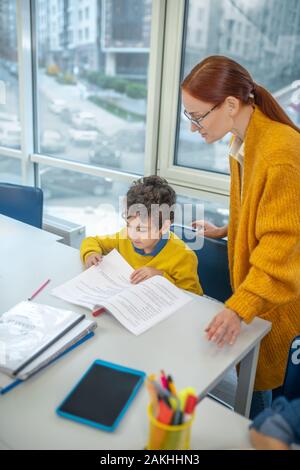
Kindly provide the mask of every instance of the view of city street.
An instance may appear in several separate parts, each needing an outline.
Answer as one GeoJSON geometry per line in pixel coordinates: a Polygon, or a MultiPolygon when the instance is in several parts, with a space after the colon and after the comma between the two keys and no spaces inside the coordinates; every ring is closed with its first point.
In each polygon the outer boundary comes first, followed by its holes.
{"type": "MultiPolygon", "coordinates": [[[[36,0],[36,53],[33,58],[36,68],[35,115],[38,125],[35,153],[103,168],[140,175],[144,172],[147,97],[151,16],[152,0],[36,0]]],[[[183,75],[202,58],[211,54],[228,55],[247,66],[256,81],[270,89],[294,122],[300,126],[300,5],[298,1],[281,2],[277,0],[189,0],[186,15],[187,32],[182,52],[183,75]]],[[[100,231],[95,219],[105,220],[102,230],[120,225],[113,212],[119,207],[119,197],[125,194],[128,185],[114,177],[98,177],[45,165],[38,165],[46,212],[65,218],[71,213],[73,221],[86,225],[88,232],[100,231]]],[[[0,0],[0,27],[2,34],[0,57],[0,79],[5,86],[6,103],[0,105],[0,147],[20,149],[21,139],[21,126],[19,116],[19,92],[16,17],[16,1],[0,0]]],[[[217,173],[229,174],[228,151],[229,134],[213,145],[206,145],[199,135],[190,133],[190,125],[179,104],[176,152],[174,156],[174,165],[217,173]]],[[[21,165],[17,159],[0,156],[1,180],[21,182],[21,165]]],[[[226,223],[229,209],[204,201],[207,218],[216,223],[226,223]]],[[[189,198],[178,198],[187,203],[189,198]]]]}

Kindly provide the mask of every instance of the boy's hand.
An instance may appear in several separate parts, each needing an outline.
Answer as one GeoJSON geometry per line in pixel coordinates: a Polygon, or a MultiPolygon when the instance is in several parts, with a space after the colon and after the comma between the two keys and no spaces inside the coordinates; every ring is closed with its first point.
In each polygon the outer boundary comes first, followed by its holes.
{"type": "Polygon", "coordinates": [[[102,255],[98,253],[94,253],[92,254],[86,258],[85,263],[86,268],[90,268],[91,266],[96,265],[102,261],[102,255]]]}
{"type": "Polygon", "coordinates": [[[268,436],[252,428],[250,431],[250,438],[251,442],[255,449],[262,450],[289,450],[289,446],[285,443],[277,439],[270,436],[268,436]]]}
{"type": "Polygon", "coordinates": [[[131,283],[136,284],[152,277],[156,275],[163,275],[163,271],[158,270],[152,267],[143,267],[134,271],[130,277],[131,283]]]}
{"type": "Polygon", "coordinates": [[[216,315],[206,328],[205,331],[207,334],[207,339],[210,341],[214,341],[219,347],[223,347],[226,343],[232,345],[235,341],[241,330],[241,322],[242,320],[237,313],[227,307],[220,312],[216,315]]]}

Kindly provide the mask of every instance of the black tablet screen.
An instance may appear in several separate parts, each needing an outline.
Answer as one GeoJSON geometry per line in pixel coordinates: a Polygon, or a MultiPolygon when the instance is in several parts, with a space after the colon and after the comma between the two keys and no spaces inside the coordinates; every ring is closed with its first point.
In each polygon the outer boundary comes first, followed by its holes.
{"type": "Polygon", "coordinates": [[[59,408],[59,411],[72,415],[75,417],[90,421],[104,426],[111,427],[122,411],[139,381],[141,381],[141,375],[139,375],[96,363],[91,368],[59,408]]]}

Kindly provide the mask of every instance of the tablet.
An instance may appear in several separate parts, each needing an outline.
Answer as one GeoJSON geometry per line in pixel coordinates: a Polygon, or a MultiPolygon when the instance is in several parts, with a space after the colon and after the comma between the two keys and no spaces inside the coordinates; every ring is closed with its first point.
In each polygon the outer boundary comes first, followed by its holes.
{"type": "Polygon", "coordinates": [[[137,393],[145,378],[144,372],[128,368],[100,360],[96,360],[57,409],[57,415],[107,431],[114,431],[123,417],[126,411],[137,393]]]}

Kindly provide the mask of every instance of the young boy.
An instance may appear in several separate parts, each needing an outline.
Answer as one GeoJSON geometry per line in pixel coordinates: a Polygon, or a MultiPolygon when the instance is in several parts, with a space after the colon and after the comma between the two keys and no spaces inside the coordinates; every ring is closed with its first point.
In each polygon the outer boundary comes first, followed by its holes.
{"type": "Polygon", "coordinates": [[[107,254],[115,248],[135,270],[131,276],[131,283],[136,284],[155,275],[162,275],[178,287],[201,295],[203,294],[197,274],[197,258],[194,252],[181,240],[169,230],[171,224],[174,220],[174,211],[172,207],[176,201],[175,191],[170,187],[166,180],[157,176],[148,176],[135,181],[127,193],[126,215],[127,227],[115,234],[106,236],[87,237],[82,243],[80,251],[82,261],[87,268],[102,261],[102,256],[107,254]]]}
{"type": "Polygon", "coordinates": [[[273,401],[271,408],[267,408],[254,418],[254,420],[250,426],[250,437],[252,444],[256,449],[263,450],[284,450],[295,449],[300,450],[300,398],[289,401],[283,396],[280,396],[273,401]]]}

